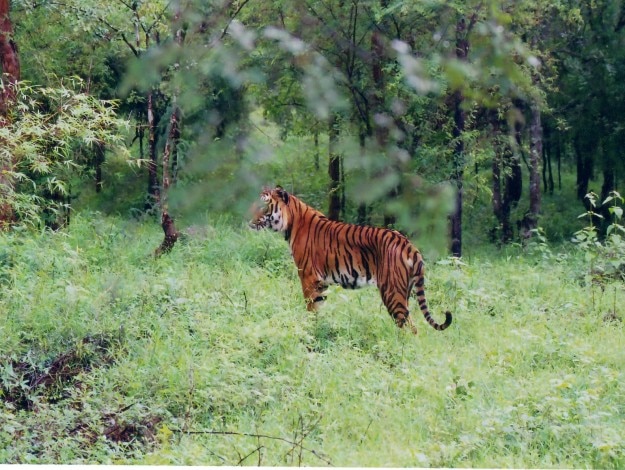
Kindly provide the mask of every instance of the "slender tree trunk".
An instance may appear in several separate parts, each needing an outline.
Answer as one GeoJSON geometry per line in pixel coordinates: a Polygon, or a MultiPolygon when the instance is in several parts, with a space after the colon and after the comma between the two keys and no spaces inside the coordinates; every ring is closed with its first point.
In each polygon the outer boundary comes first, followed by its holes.
{"type": "Polygon", "coordinates": [[[544,139],[542,157],[543,165],[542,174],[544,191],[553,194],[554,184],[551,160],[552,152],[554,147],[553,140],[553,136],[551,128],[548,124],[543,125],[543,131],[544,139]]]}
{"type": "Polygon", "coordinates": [[[558,177],[558,188],[561,192],[562,189],[561,170],[561,159],[562,145],[560,136],[560,132],[557,133],[556,150],[557,169],[558,177]]]}
{"type": "MultiPolygon", "coordinates": [[[[148,139],[148,180],[147,197],[145,207],[146,211],[152,211],[161,204],[161,198],[158,171],[158,162],[156,130],[160,117],[156,112],[156,102],[155,104],[156,93],[154,89],[149,89],[147,96],[147,117],[148,139]]],[[[145,40],[145,46],[147,50],[150,46],[150,35],[146,33],[145,40]]],[[[136,21],[137,29],[137,44],[139,41],[139,31],[138,29],[139,21],[136,21]]],[[[156,34],[156,43],[160,44],[159,36],[156,34]]]]}
{"type": "Polygon", "coordinates": [[[161,198],[161,223],[164,233],[164,239],[160,246],[155,250],[155,257],[165,253],[169,253],[175,244],[180,234],[175,228],[174,219],[169,215],[168,200],[169,190],[172,180],[171,181],[170,164],[171,156],[176,150],[176,146],[179,136],[178,108],[175,104],[170,119],[170,127],[167,140],[163,154],[162,167],[162,176],[163,180],[161,198]]]}
{"type": "MultiPolygon", "coordinates": [[[[20,77],[20,67],[17,47],[13,39],[13,29],[10,17],[10,0],[0,0],[0,70],[2,74],[0,77],[2,85],[0,92],[0,128],[9,125],[9,111],[15,100],[15,87],[20,77]]],[[[0,230],[6,230],[15,219],[13,207],[9,201],[11,195],[13,191],[13,181],[12,174],[15,164],[12,156],[5,160],[0,160],[0,230]]]]}
{"type": "MultiPolygon", "coordinates": [[[[546,173],[545,190],[551,195],[553,195],[554,189],[554,182],[552,164],[552,153],[547,151],[543,151],[543,163],[546,167],[546,173]]],[[[543,170],[543,175],[545,174],[545,170],[543,170]]]]}
{"type": "MultiPolygon", "coordinates": [[[[175,91],[172,100],[172,110],[170,118],[168,135],[163,154],[162,165],[162,190],[160,199],[161,207],[161,223],[164,234],[164,239],[160,246],[155,250],[155,256],[159,256],[165,253],[169,253],[178,239],[180,235],[175,226],[174,220],[169,213],[168,201],[169,189],[172,183],[172,169],[171,165],[172,157],[177,151],[177,146],[180,136],[180,110],[177,103],[177,95],[175,91]]],[[[177,6],[178,10],[174,18],[176,28],[174,36],[176,44],[181,48],[184,40],[184,32],[179,24],[180,20],[180,5],[177,6]]],[[[174,69],[178,70],[178,65],[176,62],[174,69]]]]}
{"type": "MultiPolygon", "coordinates": [[[[156,92],[152,89],[146,94],[146,102],[145,115],[147,123],[148,147],[148,161],[147,165],[148,175],[147,195],[144,206],[145,211],[150,212],[160,205],[160,189],[158,177],[158,160],[156,146],[156,127],[158,124],[159,118],[156,113],[155,98],[156,92]]],[[[140,58],[142,28],[141,27],[142,21],[138,10],[139,4],[136,2],[132,2],[130,7],[133,12],[135,31],[135,46],[132,50],[136,57],[140,58]]],[[[138,126],[137,136],[139,139],[140,155],[142,159],[144,155],[143,140],[146,132],[142,122],[138,126]]],[[[145,35],[145,51],[150,48],[151,41],[150,32],[146,30],[145,35]]],[[[157,32],[154,37],[157,44],[161,43],[157,32]]]]}
{"type": "MultiPolygon", "coordinates": [[[[368,214],[369,210],[365,202],[361,202],[358,207],[357,214],[357,218],[356,222],[360,225],[366,225],[370,222],[368,214]]],[[[363,127],[359,133],[359,141],[360,157],[365,159],[366,149],[366,137],[367,139],[366,130],[363,127]]]]}
{"type": "MultiPolygon", "coordinates": [[[[551,145],[549,127],[545,124],[543,127],[543,152],[542,156],[543,164],[543,188],[545,191],[549,191],[549,182],[547,173],[551,167],[550,158],[550,152],[547,150],[551,150],[551,145]]],[[[553,186],[551,189],[551,193],[553,193],[553,186]]]]}
{"type": "MultiPolygon", "coordinates": [[[[382,115],[385,111],[384,106],[385,85],[384,81],[383,64],[384,46],[381,34],[376,30],[372,33],[371,40],[372,74],[374,88],[371,95],[371,108],[374,114],[382,115]]],[[[376,141],[378,146],[383,149],[387,146],[389,138],[389,130],[387,125],[381,120],[374,119],[374,132],[376,141]]]]}
{"type": "Polygon", "coordinates": [[[602,184],[600,197],[602,202],[608,197],[610,192],[614,190],[616,184],[615,173],[613,165],[609,161],[605,164],[607,165],[603,170],[603,184],[602,184]]]}
{"type": "Polygon", "coordinates": [[[15,86],[20,77],[20,66],[17,46],[13,39],[13,29],[10,17],[10,0],[0,0],[0,63],[2,76],[0,76],[3,86],[0,92],[0,121],[5,122],[8,117],[8,112],[10,108],[15,100],[15,86]]]}
{"type": "Polygon", "coordinates": [[[156,130],[157,122],[154,103],[154,93],[150,91],[147,97],[147,114],[148,136],[148,196],[146,202],[145,209],[149,211],[160,204],[160,187],[158,177],[158,160],[156,144],[156,130]]]}
{"type": "MultiPolygon", "coordinates": [[[[390,130],[386,113],[384,96],[386,92],[385,85],[385,80],[383,68],[383,62],[385,54],[385,48],[382,36],[378,30],[374,30],[371,37],[371,51],[372,65],[371,69],[374,86],[373,92],[371,96],[371,107],[374,114],[378,119],[374,119],[374,134],[377,147],[380,152],[388,152],[390,130]]],[[[385,211],[384,216],[384,226],[389,227],[395,224],[396,220],[396,216],[385,211]]],[[[396,186],[387,193],[388,200],[396,199],[400,192],[400,188],[396,186]]],[[[400,172],[398,168],[394,168],[392,164],[388,171],[400,172]]]]}
{"type": "Polygon", "coordinates": [[[345,212],[346,202],[346,196],[345,191],[346,183],[345,178],[344,159],[342,154],[339,159],[340,170],[340,178],[341,182],[340,187],[340,212],[344,217],[345,212]]]}
{"type": "Polygon", "coordinates": [[[493,160],[493,212],[499,223],[500,231],[499,235],[501,243],[507,243],[512,239],[513,235],[512,225],[510,221],[511,208],[516,202],[514,198],[518,189],[519,185],[518,181],[521,177],[517,173],[516,169],[520,172],[520,166],[510,146],[507,136],[502,134],[501,127],[501,123],[495,114],[492,121],[494,131],[495,153],[493,160]]]}
{"type": "Polygon", "coordinates": [[[576,155],[577,169],[577,198],[584,203],[588,209],[587,202],[585,197],[588,192],[588,187],[593,171],[593,164],[591,156],[594,151],[594,146],[593,146],[583,140],[587,137],[578,135],[573,139],[573,144],[576,155]]]}
{"type": "Polygon", "coordinates": [[[505,188],[504,186],[505,178],[502,178],[502,171],[504,159],[503,154],[505,144],[501,140],[501,135],[496,116],[493,123],[494,131],[494,149],[495,153],[492,162],[492,198],[493,212],[502,230],[506,224],[506,221],[504,215],[504,201],[503,196],[505,193],[505,188]]]}
{"type": "Polygon", "coordinates": [[[506,198],[512,207],[516,207],[522,196],[523,180],[521,161],[518,155],[515,155],[511,148],[508,146],[506,150],[506,165],[508,169],[506,173],[506,198]]]}
{"type": "MultiPolygon", "coordinates": [[[[516,207],[521,199],[523,190],[523,178],[521,162],[524,158],[523,147],[523,134],[524,126],[522,119],[516,119],[513,126],[514,132],[514,137],[516,145],[516,151],[511,147],[507,163],[509,170],[506,185],[506,196],[512,207],[516,207]]],[[[525,112],[525,104],[520,100],[513,100],[513,105],[521,115],[525,112]]]]}
{"type": "Polygon", "coordinates": [[[335,114],[332,114],[329,121],[328,133],[329,139],[329,162],[328,171],[330,179],[328,219],[333,220],[340,220],[341,210],[341,204],[340,187],[341,179],[340,170],[341,166],[340,161],[340,156],[336,151],[339,133],[338,120],[335,114]]]}
{"type": "MultiPolygon", "coordinates": [[[[462,220],[463,196],[464,150],[465,152],[463,137],[465,126],[466,117],[463,107],[464,98],[461,91],[456,91],[453,96],[454,110],[454,126],[452,134],[455,142],[454,151],[454,169],[451,178],[455,185],[457,190],[456,194],[455,209],[450,218],[451,252],[453,256],[462,257],[462,220]]],[[[461,61],[466,61],[468,57],[469,44],[467,37],[468,32],[467,27],[466,20],[462,18],[456,23],[456,57],[461,61]]]]}
{"type": "Polygon", "coordinates": [[[313,138],[314,136],[314,162],[315,170],[319,170],[320,168],[320,162],[319,141],[319,132],[317,128],[316,130],[315,128],[313,138]]]}
{"type": "Polygon", "coordinates": [[[529,229],[534,229],[538,227],[538,220],[541,209],[540,163],[542,158],[543,148],[543,134],[541,120],[541,112],[538,103],[534,102],[531,106],[530,143],[530,160],[529,191],[529,211],[528,215],[529,229]]]}
{"type": "MultiPolygon", "coordinates": [[[[495,144],[495,153],[492,162],[492,198],[493,212],[500,225],[502,221],[502,185],[501,176],[502,160],[500,144],[495,144]]],[[[498,139],[497,133],[494,140],[498,139]]]]}

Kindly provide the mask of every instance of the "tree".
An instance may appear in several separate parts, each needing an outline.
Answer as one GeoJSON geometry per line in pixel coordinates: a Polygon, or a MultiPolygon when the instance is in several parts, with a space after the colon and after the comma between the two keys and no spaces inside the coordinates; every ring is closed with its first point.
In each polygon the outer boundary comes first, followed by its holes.
{"type": "MultiPolygon", "coordinates": [[[[174,220],[169,213],[169,190],[172,183],[172,169],[170,166],[170,160],[175,160],[180,138],[180,110],[177,101],[178,92],[174,91],[171,102],[172,106],[169,122],[169,129],[162,160],[162,188],[160,201],[161,217],[161,224],[164,234],[164,238],[161,244],[155,251],[156,256],[170,252],[180,235],[175,226],[174,220]]],[[[182,48],[186,32],[184,31],[181,16],[180,5],[178,2],[173,18],[174,31],[173,35],[175,44],[179,48],[178,55],[183,56],[182,48]]],[[[173,66],[174,72],[181,66],[177,61],[173,66]]]]}
{"type": "Polygon", "coordinates": [[[341,163],[342,157],[337,151],[337,143],[339,135],[339,118],[333,113],[330,118],[328,127],[329,145],[329,163],[328,170],[330,179],[329,198],[328,219],[337,221],[341,219],[341,212],[345,210],[342,203],[341,190],[341,163]]]}
{"type": "MultiPolygon", "coordinates": [[[[462,257],[462,220],[463,198],[463,176],[465,161],[465,147],[463,139],[463,135],[466,121],[464,106],[464,97],[461,90],[455,90],[453,97],[454,125],[452,134],[454,139],[454,169],[451,178],[457,188],[455,209],[450,218],[451,224],[451,245],[450,249],[453,256],[462,257]]],[[[469,24],[463,15],[457,22],[456,27],[456,58],[462,62],[467,61],[469,50],[469,43],[468,36],[477,18],[475,14],[469,24]]]]}
{"type": "Polygon", "coordinates": [[[538,228],[538,220],[541,208],[540,166],[543,155],[543,131],[542,127],[540,105],[533,101],[530,107],[530,154],[529,165],[530,169],[529,182],[529,210],[527,216],[527,229],[532,230],[538,228]]]}
{"type": "Polygon", "coordinates": [[[590,191],[590,182],[598,175],[602,175],[601,191],[606,195],[619,183],[615,175],[623,175],[625,171],[624,159],[615,157],[620,154],[624,132],[623,119],[625,105],[621,98],[625,92],[625,85],[622,79],[625,73],[623,41],[625,41],[625,13],[621,2],[602,0],[591,2],[576,0],[559,9],[555,8],[549,26],[549,45],[554,57],[557,76],[556,89],[546,97],[557,123],[554,137],[560,140],[562,146],[572,148],[577,170],[577,198],[585,204],[589,204],[585,196],[590,191]]]}
{"type": "Polygon", "coordinates": [[[84,92],[84,82],[74,79],[56,88],[29,86],[22,83],[16,87],[15,104],[10,120],[6,126],[0,128],[0,139],[3,143],[0,158],[5,159],[12,158],[12,169],[6,176],[14,183],[5,190],[5,202],[9,205],[15,221],[25,225],[59,227],[66,224],[70,181],[74,177],[86,177],[90,163],[89,159],[83,157],[86,153],[84,149],[100,148],[108,145],[121,154],[125,154],[125,147],[119,145],[123,140],[121,130],[128,124],[116,117],[116,102],[100,100],[84,92]]]}
{"type": "MultiPolygon", "coordinates": [[[[16,86],[20,78],[20,66],[17,47],[13,37],[13,29],[10,17],[10,0],[0,0],[0,119],[0,128],[5,128],[11,124],[10,109],[14,105],[16,94],[16,86]]],[[[0,230],[5,229],[14,221],[14,212],[9,198],[13,190],[14,181],[11,176],[13,172],[15,163],[15,156],[10,153],[4,152],[0,158],[0,230]]],[[[6,142],[0,140],[0,145],[6,146],[6,142]]]]}
{"type": "MultiPolygon", "coordinates": [[[[173,5],[163,2],[106,2],[72,1],[33,4],[23,18],[28,27],[43,26],[45,16],[53,15],[70,37],[70,45],[63,43],[63,54],[75,54],[80,71],[94,94],[127,92],[118,109],[134,117],[141,161],[147,161],[149,202],[158,201],[166,187],[165,214],[176,213],[192,199],[202,200],[208,186],[216,204],[232,205],[265,178],[253,174],[254,156],[246,150],[249,110],[258,109],[280,126],[280,138],[297,133],[318,150],[320,132],[327,133],[331,144],[326,172],[312,175],[315,179],[327,174],[330,191],[330,216],[375,224],[392,223],[404,230],[419,229],[428,218],[420,204],[432,185],[445,181],[457,188],[452,214],[453,254],[462,254],[462,213],[466,191],[474,190],[473,181],[466,178],[467,169],[492,163],[493,209],[505,231],[504,240],[511,238],[510,211],[521,192],[520,155],[529,156],[532,167],[538,169],[542,155],[536,140],[547,108],[536,98],[545,81],[532,82],[534,68],[530,55],[558,43],[540,16],[546,16],[562,2],[551,1],[541,10],[533,0],[503,3],[490,0],[413,2],[376,0],[309,2],[227,2],[190,0],[178,3],[185,34],[183,55],[169,26],[173,5]],[[528,138],[530,127],[518,127],[522,119],[509,119],[512,112],[534,122],[534,140],[528,138]],[[125,87],[107,86],[106,69],[115,77],[125,77],[125,87]],[[82,51],[97,51],[89,65],[82,51]],[[147,135],[149,149],[144,160],[143,139],[147,135]],[[194,197],[192,187],[202,187],[194,197]]],[[[73,67],[51,54],[45,56],[32,48],[27,63],[32,77],[38,60],[66,73],[73,67]]],[[[597,167],[609,182],[614,159],[607,158],[597,167]]],[[[97,181],[103,167],[101,153],[94,152],[93,161],[97,181]]],[[[445,217],[449,212],[439,200],[433,213],[445,217]]],[[[50,38],[62,28],[51,24],[43,34],[50,38]]],[[[554,112],[555,129],[565,128],[554,112]]]]}
{"type": "MultiPolygon", "coordinates": [[[[69,0],[65,2],[21,2],[19,22],[27,40],[23,49],[25,53],[23,70],[25,79],[42,84],[57,85],[58,77],[79,76],[86,82],[87,92],[104,99],[119,98],[119,112],[132,116],[136,123],[136,136],[140,149],[138,159],[146,161],[148,182],[145,209],[151,209],[159,197],[159,186],[156,161],[158,140],[156,135],[161,115],[167,104],[159,102],[158,89],[149,89],[145,93],[134,90],[126,96],[119,95],[120,84],[129,67],[151,48],[152,42],[158,42],[162,32],[166,31],[165,15],[167,10],[165,1],[136,2],[86,2],[82,0],[69,0]],[[143,151],[143,138],[147,135],[147,159],[143,151]],[[52,51],[47,45],[53,42],[58,45],[52,51]],[[45,71],[55,71],[41,74],[42,63],[45,71]],[[56,39],[61,35],[65,40],[60,42],[56,39]],[[37,34],[27,34],[35,30],[37,34]]],[[[93,164],[97,175],[103,176],[100,170],[104,162],[101,155],[96,152],[93,157],[93,164]]],[[[96,188],[100,188],[103,182],[96,179],[96,188]]]]}

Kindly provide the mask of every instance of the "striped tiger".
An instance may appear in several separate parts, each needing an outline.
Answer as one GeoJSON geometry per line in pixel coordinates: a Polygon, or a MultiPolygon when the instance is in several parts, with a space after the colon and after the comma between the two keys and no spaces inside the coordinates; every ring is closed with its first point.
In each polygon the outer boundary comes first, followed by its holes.
{"type": "Polygon", "coordinates": [[[414,291],[425,320],[436,330],[444,330],[452,323],[452,314],[446,311],[444,323],[437,323],[429,314],[424,291],[424,262],[421,254],[404,235],[394,230],[349,224],[331,220],[277,185],[275,189],[264,189],[260,196],[262,203],[255,211],[249,226],[256,230],[269,229],[283,233],[288,243],[297,268],[308,310],[313,311],[327,298],[323,295],[330,284],[338,284],[344,288],[353,289],[375,284],[380,292],[382,301],[400,329],[408,322],[413,334],[418,333],[408,310],[409,294],[414,291]]]}

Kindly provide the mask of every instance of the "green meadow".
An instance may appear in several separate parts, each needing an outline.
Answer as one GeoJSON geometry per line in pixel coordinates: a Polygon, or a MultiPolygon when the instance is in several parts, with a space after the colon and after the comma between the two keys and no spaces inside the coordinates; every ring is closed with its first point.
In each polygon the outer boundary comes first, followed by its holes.
{"type": "Polygon", "coordinates": [[[151,254],[163,236],[157,223],[84,212],[75,215],[69,228],[61,232],[0,233],[0,463],[56,463],[357,466],[622,468],[625,464],[625,352],[622,320],[624,300],[622,280],[591,281],[586,254],[566,243],[553,248],[547,244],[470,249],[461,262],[449,258],[428,259],[426,293],[433,316],[441,321],[445,310],[454,312],[452,327],[438,333],[417,316],[418,336],[396,328],[382,305],[376,288],[353,291],[331,288],[324,308],[315,314],[306,311],[288,247],[278,234],[250,231],[242,219],[211,217],[186,229],[186,236],[170,254],[156,259],[151,254]]]}

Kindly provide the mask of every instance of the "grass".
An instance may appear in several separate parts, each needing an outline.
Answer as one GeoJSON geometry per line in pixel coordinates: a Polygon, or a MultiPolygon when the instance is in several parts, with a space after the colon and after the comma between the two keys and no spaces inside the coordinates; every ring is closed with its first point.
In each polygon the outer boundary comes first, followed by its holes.
{"type": "Polygon", "coordinates": [[[150,255],[163,236],[157,224],[86,213],[76,215],[67,233],[0,234],[0,463],[61,463],[251,465],[507,467],[624,467],[625,441],[621,431],[625,412],[625,353],[622,323],[606,314],[623,317],[623,284],[609,283],[601,287],[583,287],[585,267],[582,254],[566,250],[529,253],[512,246],[494,255],[473,248],[465,265],[429,260],[427,294],[432,314],[440,320],[445,309],[454,311],[454,324],[445,332],[437,332],[417,317],[418,337],[397,329],[383,308],[376,289],[349,291],[331,288],[325,308],[315,316],[305,310],[295,269],[283,240],[275,234],[249,232],[241,223],[221,218],[195,227],[171,254],[155,261],[150,255]]]}

